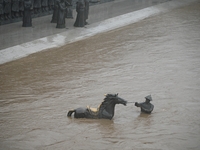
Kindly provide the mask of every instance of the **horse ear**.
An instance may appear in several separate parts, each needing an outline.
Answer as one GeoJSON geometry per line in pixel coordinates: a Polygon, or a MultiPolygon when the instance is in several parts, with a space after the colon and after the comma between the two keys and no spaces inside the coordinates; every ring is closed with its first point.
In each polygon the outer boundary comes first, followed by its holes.
{"type": "Polygon", "coordinates": [[[118,93],[115,95],[118,96],[118,93]]]}

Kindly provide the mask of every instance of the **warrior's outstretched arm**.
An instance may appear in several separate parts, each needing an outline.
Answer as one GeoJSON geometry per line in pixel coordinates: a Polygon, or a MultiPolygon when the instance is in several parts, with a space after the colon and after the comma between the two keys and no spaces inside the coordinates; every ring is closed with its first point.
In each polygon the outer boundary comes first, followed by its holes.
{"type": "Polygon", "coordinates": [[[141,105],[142,103],[135,102],[135,106],[140,107],[141,107],[141,105]]]}

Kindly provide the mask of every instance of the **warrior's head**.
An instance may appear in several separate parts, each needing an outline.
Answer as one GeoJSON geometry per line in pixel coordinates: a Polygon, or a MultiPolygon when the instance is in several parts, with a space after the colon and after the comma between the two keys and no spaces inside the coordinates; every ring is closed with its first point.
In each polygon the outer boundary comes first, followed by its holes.
{"type": "Polygon", "coordinates": [[[148,103],[153,100],[152,99],[151,95],[149,95],[145,97],[147,103],[148,103]]]}

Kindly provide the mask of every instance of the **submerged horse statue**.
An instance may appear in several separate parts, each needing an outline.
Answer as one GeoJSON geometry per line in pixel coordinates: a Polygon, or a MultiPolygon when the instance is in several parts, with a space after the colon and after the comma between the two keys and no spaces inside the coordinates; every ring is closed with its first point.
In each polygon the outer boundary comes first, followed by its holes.
{"type": "Polygon", "coordinates": [[[88,106],[85,108],[79,108],[72,110],[69,111],[67,115],[69,118],[74,112],[74,117],[77,118],[85,118],[100,119],[102,118],[107,119],[112,119],[114,115],[115,105],[118,104],[122,104],[126,106],[127,101],[119,97],[118,98],[118,94],[106,94],[104,100],[100,105],[98,108],[92,108],[88,106]]]}

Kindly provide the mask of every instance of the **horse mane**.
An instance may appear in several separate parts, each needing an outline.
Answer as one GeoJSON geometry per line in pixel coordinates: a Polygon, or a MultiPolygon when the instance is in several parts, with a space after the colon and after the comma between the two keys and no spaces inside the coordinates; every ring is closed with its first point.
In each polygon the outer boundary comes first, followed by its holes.
{"type": "Polygon", "coordinates": [[[99,108],[105,108],[106,105],[107,107],[108,103],[113,99],[111,98],[106,96],[103,100],[104,101],[100,104],[99,108]]]}

